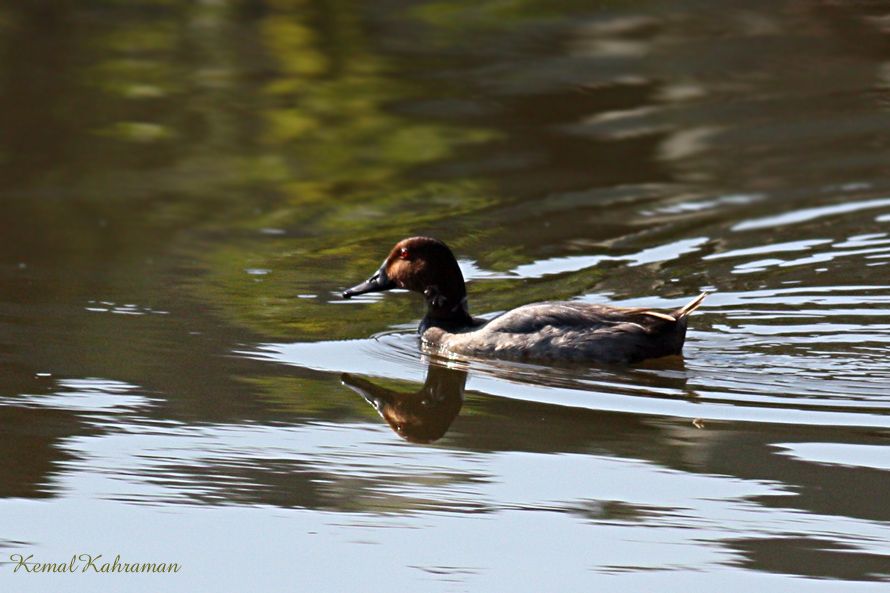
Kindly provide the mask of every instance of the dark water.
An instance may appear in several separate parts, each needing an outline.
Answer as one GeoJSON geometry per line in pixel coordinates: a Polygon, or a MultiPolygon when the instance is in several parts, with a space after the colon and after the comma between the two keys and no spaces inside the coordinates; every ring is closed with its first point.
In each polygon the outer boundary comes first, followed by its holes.
{"type": "Polygon", "coordinates": [[[584,2],[568,0],[374,2],[290,0],[138,1],[7,2],[0,11],[0,582],[13,591],[529,591],[850,591],[885,589],[890,570],[890,2],[779,1],[584,2]],[[412,234],[434,234],[453,246],[469,279],[471,311],[489,314],[543,298],[675,308],[703,289],[717,290],[693,318],[684,357],[625,368],[542,366],[430,358],[420,352],[413,329],[422,312],[418,298],[396,293],[341,302],[338,291],[368,276],[395,240],[412,234]],[[179,574],[28,574],[14,570],[11,554],[33,554],[36,562],[67,562],[74,553],[183,565],[179,574]]]}

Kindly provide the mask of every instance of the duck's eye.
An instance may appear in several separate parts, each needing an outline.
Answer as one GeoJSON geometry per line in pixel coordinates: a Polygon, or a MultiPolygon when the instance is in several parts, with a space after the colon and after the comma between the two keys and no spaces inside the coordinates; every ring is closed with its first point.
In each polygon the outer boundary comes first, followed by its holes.
{"type": "Polygon", "coordinates": [[[405,260],[410,259],[410,253],[408,249],[404,247],[400,249],[399,254],[399,258],[405,260]]]}

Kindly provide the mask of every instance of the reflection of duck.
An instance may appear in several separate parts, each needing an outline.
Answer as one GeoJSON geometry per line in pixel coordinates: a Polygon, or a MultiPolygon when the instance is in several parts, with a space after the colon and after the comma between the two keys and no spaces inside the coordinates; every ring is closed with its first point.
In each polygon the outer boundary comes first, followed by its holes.
{"type": "Polygon", "coordinates": [[[487,322],[473,319],[468,312],[465,282],[452,251],[441,241],[426,237],[412,237],[397,243],[376,273],[366,281],[343,292],[344,299],[364,293],[401,288],[424,294],[427,304],[427,313],[419,328],[424,343],[450,353],[516,359],[538,359],[628,362],[681,353],[685,337],[688,316],[700,305],[707,293],[702,294],[683,307],[671,312],[662,312],[641,308],[629,308],[571,302],[543,302],[521,306],[487,322]]]}
{"type": "Polygon", "coordinates": [[[365,379],[348,374],[341,375],[343,383],[364,397],[388,423],[395,432],[410,442],[423,443],[433,442],[443,436],[457,415],[462,405],[464,389],[467,377],[467,372],[433,364],[428,367],[426,380],[422,388],[416,392],[410,393],[398,392],[373,383],[365,379]]]}

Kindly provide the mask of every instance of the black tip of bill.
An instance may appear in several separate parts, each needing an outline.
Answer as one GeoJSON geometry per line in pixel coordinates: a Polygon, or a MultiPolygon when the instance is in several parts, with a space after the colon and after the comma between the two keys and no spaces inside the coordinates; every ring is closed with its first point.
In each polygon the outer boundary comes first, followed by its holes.
{"type": "Polygon", "coordinates": [[[395,283],[390,280],[386,274],[385,270],[382,268],[366,281],[359,284],[342,292],[342,298],[347,299],[355,296],[372,292],[379,292],[389,290],[396,287],[395,283]]]}

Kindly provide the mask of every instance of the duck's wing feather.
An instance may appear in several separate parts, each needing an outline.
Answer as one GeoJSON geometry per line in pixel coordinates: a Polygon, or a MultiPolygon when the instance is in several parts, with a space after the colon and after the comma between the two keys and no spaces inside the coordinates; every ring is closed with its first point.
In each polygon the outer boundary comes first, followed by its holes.
{"type": "Polygon", "coordinates": [[[647,358],[679,353],[685,336],[686,319],[677,320],[667,313],[661,313],[639,308],[623,308],[571,302],[544,302],[519,307],[494,319],[478,330],[449,334],[438,328],[431,329],[423,335],[427,341],[453,353],[516,359],[549,359],[567,361],[633,362],[647,358]]]}
{"type": "Polygon", "coordinates": [[[487,324],[485,329],[490,332],[516,333],[521,334],[538,332],[548,327],[573,329],[588,332],[611,332],[620,331],[650,333],[658,332],[668,326],[675,326],[678,320],[671,315],[642,308],[629,308],[571,302],[543,302],[526,305],[510,311],[496,318],[487,324]]]}

